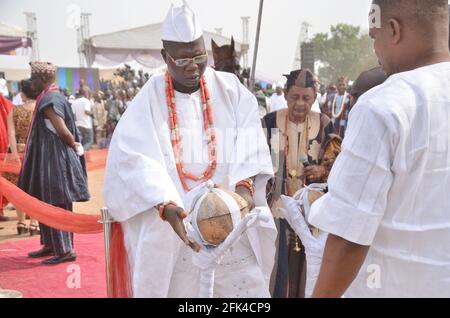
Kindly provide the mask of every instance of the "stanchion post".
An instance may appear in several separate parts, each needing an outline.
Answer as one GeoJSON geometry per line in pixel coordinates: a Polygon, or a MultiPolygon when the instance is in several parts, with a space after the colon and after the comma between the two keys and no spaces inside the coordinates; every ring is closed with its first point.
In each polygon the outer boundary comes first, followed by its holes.
{"type": "Polygon", "coordinates": [[[112,293],[110,283],[109,285],[110,279],[110,247],[111,229],[111,225],[114,221],[106,207],[105,207],[101,209],[101,218],[100,223],[103,224],[104,236],[105,255],[106,275],[107,297],[110,298],[112,297],[112,293]]]}

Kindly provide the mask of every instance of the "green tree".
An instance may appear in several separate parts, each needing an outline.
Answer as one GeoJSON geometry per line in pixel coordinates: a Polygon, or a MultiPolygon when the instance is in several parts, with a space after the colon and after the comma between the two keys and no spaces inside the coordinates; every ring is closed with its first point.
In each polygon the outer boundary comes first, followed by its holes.
{"type": "Polygon", "coordinates": [[[345,76],[350,80],[355,80],[358,75],[363,71],[378,65],[377,59],[373,51],[373,45],[372,40],[367,33],[362,33],[359,27],[346,24],[339,24],[330,28],[330,33],[317,33],[310,42],[314,43],[316,60],[320,61],[321,65],[318,70],[318,74],[322,82],[329,83],[335,82],[338,76],[345,76]]]}

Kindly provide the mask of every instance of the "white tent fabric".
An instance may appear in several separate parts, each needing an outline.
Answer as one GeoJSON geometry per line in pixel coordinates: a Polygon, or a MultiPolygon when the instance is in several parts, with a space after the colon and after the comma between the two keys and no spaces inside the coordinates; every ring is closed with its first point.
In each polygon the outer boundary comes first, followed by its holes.
{"type": "Polygon", "coordinates": [[[27,32],[24,30],[16,26],[3,23],[0,22],[0,36],[19,37],[27,37],[27,32]]]}
{"type": "Polygon", "coordinates": [[[0,72],[5,73],[5,78],[9,81],[18,81],[24,79],[29,78],[30,75],[29,58],[25,56],[18,56],[0,55],[0,72]]]}
{"type": "MultiPolygon", "coordinates": [[[[105,34],[93,36],[87,41],[84,51],[89,65],[95,63],[100,66],[109,67],[132,61],[136,61],[143,66],[149,68],[156,68],[161,67],[164,63],[160,53],[162,47],[161,36],[162,23],[158,23],[121,31],[105,34]]],[[[231,44],[231,39],[223,36],[206,31],[204,31],[205,44],[210,57],[209,63],[212,64],[212,59],[211,38],[219,45],[231,44]]],[[[235,41],[235,48],[239,55],[241,52],[241,44],[235,41]]]]}

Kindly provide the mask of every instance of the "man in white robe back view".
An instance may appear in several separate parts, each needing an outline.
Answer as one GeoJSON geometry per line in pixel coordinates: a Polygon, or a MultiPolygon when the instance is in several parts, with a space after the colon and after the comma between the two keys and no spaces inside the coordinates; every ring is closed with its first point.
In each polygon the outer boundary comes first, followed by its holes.
{"type": "Polygon", "coordinates": [[[448,46],[449,18],[446,0],[373,0],[375,16],[380,13],[371,26],[370,35],[374,40],[374,48],[383,70],[390,76],[387,81],[362,95],[351,111],[348,128],[340,155],[334,164],[328,180],[329,192],[313,204],[308,222],[329,234],[313,297],[394,297],[450,297],[450,54],[448,46]]]}
{"type": "Polygon", "coordinates": [[[131,271],[133,297],[198,297],[200,272],[192,263],[192,255],[198,246],[187,238],[183,218],[188,214],[195,189],[202,182],[189,179],[189,175],[202,176],[209,167],[213,172],[208,179],[239,194],[252,206],[257,206],[268,219],[257,227],[249,229],[232,250],[226,254],[215,272],[214,297],[270,297],[268,289],[270,276],[274,262],[276,229],[266,202],[265,191],[266,182],[273,175],[271,159],[259,118],[257,101],[234,75],[215,71],[206,66],[207,60],[206,51],[201,29],[193,12],[186,4],[176,9],[172,6],[163,25],[162,37],[164,49],[162,53],[168,68],[167,78],[164,74],[152,76],[132,102],[118,124],[111,143],[106,170],[104,197],[106,205],[115,220],[121,223],[131,271]],[[211,164],[211,140],[205,136],[205,122],[213,125],[216,135],[217,166],[211,164]],[[209,96],[213,121],[209,117],[204,101],[209,96]],[[180,147],[182,151],[174,151],[174,145],[180,147]],[[175,135],[178,131],[180,141],[175,135]]]}

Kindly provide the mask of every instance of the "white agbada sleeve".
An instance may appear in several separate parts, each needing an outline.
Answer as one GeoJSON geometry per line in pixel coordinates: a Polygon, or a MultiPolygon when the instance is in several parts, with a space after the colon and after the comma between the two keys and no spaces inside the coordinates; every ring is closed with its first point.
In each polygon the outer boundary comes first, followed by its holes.
{"type": "Polygon", "coordinates": [[[169,176],[152,116],[150,101],[151,86],[154,82],[150,79],[133,100],[124,114],[116,128],[110,146],[106,168],[104,194],[105,203],[115,220],[121,222],[125,221],[164,202],[171,200],[183,208],[183,202],[172,180],[169,176]]]}
{"type": "Polygon", "coordinates": [[[333,166],[328,180],[329,192],[313,204],[309,218],[309,223],[323,231],[334,234],[347,240],[362,245],[371,245],[385,212],[389,193],[393,180],[393,175],[391,168],[397,138],[395,132],[396,123],[394,118],[381,109],[362,100],[356,104],[351,113],[348,128],[343,142],[342,151],[333,166]]]}

